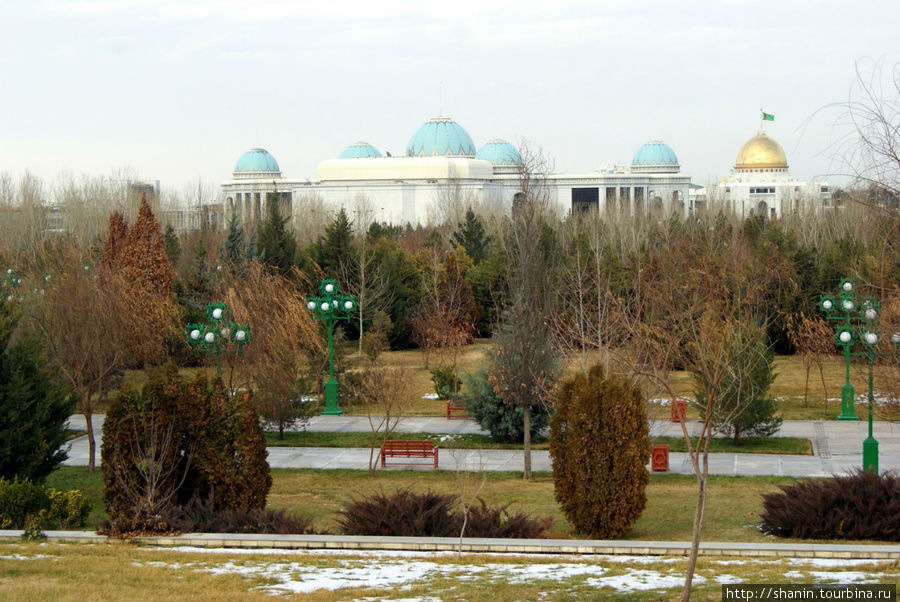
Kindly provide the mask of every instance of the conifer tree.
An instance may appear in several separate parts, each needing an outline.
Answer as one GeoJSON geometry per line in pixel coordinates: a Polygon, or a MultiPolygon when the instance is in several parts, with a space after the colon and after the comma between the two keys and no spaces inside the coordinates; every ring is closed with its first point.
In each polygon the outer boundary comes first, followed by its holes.
{"type": "Polygon", "coordinates": [[[483,224],[481,220],[470,207],[465,214],[465,221],[458,224],[457,231],[453,232],[452,239],[453,243],[458,246],[462,246],[466,252],[476,265],[480,263],[486,256],[491,242],[491,236],[487,235],[483,224]]]}
{"type": "Polygon", "coordinates": [[[234,211],[228,222],[228,234],[220,254],[221,259],[227,263],[236,266],[242,264],[246,257],[246,252],[243,229],[238,212],[234,211]]]}
{"type": "Polygon", "coordinates": [[[181,247],[176,233],[172,225],[168,224],[165,229],[164,236],[165,248],[166,254],[171,264],[175,265],[180,257],[181,253],[181,247]]]}
{"type": "Polygon", "coordinates": [[[74,407],[74,399],[56,378],[55,371],[49,367],[36,340],[28,335],[15,343],[10,340],[19,318],[15,302],[2,298],[0,302],[0,478],[41,480],[67,458],[67,452],[62,447],[67,438],[65,426],[74,407]]]}
{"type": "Polygon", "coordinates": [[[282,275],[288,276],[297,262],[297,244],[292,232],[287,228],[288,217],[281,215],[278,200],[274,197],[270,197],[268,201],[268,215],[257,236],[256,245],[261,261],[282,275]]]}
{"type": "Polygon", "coordinates": [[[324,233],[320,235],[310,248],[310,255],[319,267],[323,275],[327,277],[337,277],[343,272],[351,271],[355,253],[352,242],[353,235],[351,222],[343,207],[336,217],[326,228],[324,233]]]}

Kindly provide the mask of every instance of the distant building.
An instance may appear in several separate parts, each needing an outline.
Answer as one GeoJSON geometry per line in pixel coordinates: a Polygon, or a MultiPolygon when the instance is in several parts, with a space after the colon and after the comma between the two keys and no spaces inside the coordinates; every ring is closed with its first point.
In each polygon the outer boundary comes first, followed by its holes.
{"type": "Polygon", "coordinates": [[[832,207],[832,194],[830,185],[826,182],[814,181],[799,181],[791,176],[786,156],[780,144],[760,130],[758,134],[746,142],[739,151],[731,175],[710,188],[697,190],[693,193],[695,205],[700,206],[709,198],[716,198],[731,207],[736,214],[744,216],[757,215],[768,217],[778,217],[812,203],[819,208],[832,207]]]}
{"type": "MultiPolygon", "coordinates": [[[[279,200],[284,214],[294,214],[301,199],[317,196],[330,208],[349,207],[363,196],[378,211],[377,220],[395,224],[417,224],[430,222],[441,216],[441,207],[453,202],[469,202],[509,208],[520,189],[522,159],[514,146],[502,139],[492,139],[477,149],[466,130],[449,117],[439,116],[425,122],[411,137],[404,156],[384,155],[370,143],[363,141],[353,142],[338,157],[319,162],[315,179],[290,179],[284,177],[274,156],[263,148],[253,148],[241,155],[234,167],[231,180],[223,182],[217,209],[225,214],[217,222],[224,225],[232,214],[237,214],[246,225],[265,220],[269,200],[279,200]]],[[[541,180],[547,195],[564,212],[650,211],[671,212],[685,215],[693,209],[689,204],[690,176],[682,174],[675,152],[661,141],[650,141],[639,148],[628,167],[606,167],[590,172],[575,174],[548,174],[541,180]]]]}

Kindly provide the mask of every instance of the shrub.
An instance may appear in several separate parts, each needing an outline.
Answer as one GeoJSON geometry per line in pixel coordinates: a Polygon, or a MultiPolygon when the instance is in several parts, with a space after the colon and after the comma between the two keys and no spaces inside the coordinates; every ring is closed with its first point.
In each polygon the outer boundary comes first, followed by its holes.
{"type": "Polygon", "coordinates": [[[93,504],[78,490],[60,491],[52,488],[46,490],[50,503],[44,524],[61,529],[79,528],[85,525],[93,504]]]}
{"type": "Polygon", "coordinates": [[[342,534],[350,535],[401,536],[425,536],[443,537],[459,535],[459,525],[453,509],[456,497],[450,494],[442,494],[431,491],[420,493],[404,488],[390,494],[380,491],[366,496],[352,497],[339,512],[338,525],[342,534]]]}
{"type": "Polygon", "coordinates": [[[550,428],[550,453],[553,469],[555,496],[567,518],[577,529],[591,537],[610,539],[625,535],[641,514],[646,503],[645,489],[650,479],[645,466],[649,459],[648,424],[644,399],[635,385],[629,379],[606,375],[601,366],[593,366],[586,375],[580,374],[563,385],[550,428]]]}
{"type": "Polygon", "coordinates": [[[492,507],[487,505],[483,499],[478,498],[479,505],[473,505],[469,508],[465,531],[467,537],[533,539],[547,537],[553,521],[549,516],[537,519],[521,511],[512,514],[507,511],[510,504],[492,507]]]}
{"type": "Polygon", "coordinates": [[[436,394],[438,395],[438,399],[447,400],[456,397],[460,389],[462,382],[458,376],[456,370],[452,365],[445,367],[436,367],[431,369],[431,379],[434,384],[436,394]]]}
{"type": "MultiPolygon", "coordinates": [[[[495,441],[507,443],[519,443],[523,441],[524,423],[522,407],[503,402],[496,394],[493,385],[490,381],[486,368],[481,367],[474,373],[464,377],[465,389],[461,395],[464,405],[481,427],[488,431],[495,441]]],[[[540,406],[531,409],[531,432],[533,440],[546,428],[550,420],[550,414],[547,408],[540,406]]]]}
{"type": "Polygon", "coordinates": [[[880,475],[869,472],[858,471],[852,474],[821,480],[803,480],[791,485],[780,486],[781,493],[764,494],[761,530],[768,534],[806,539],[834,539],[900,541],[900,476],[891,472],[880,475]]]}
{"type": "Polygon", "coordinates": [[[195,498],[208,499],[215,510],[263,509],[271,483],[263,436],[258,416],[245,396],[228,397],[220,380],[184,382],[173,365],[153,374],[141,394],[123,391],[113,403],[104,422],[102,455],[103,461],[104,499],[115,533],[172,531],[178,510],[195,498]]]}
{"type": "Polygon", "coordinates": [[[309,534],[315,532],[312,527],[312,520],[308,518],[289,516],[286,509],[264,509],[260,508],[248,509],[239,508],[223,510],[216,510],[209,500],[202,502],[195,499],[181,510],[181,516],[171,521],[173,527],[182,532],[227,533],[286,534],[309,534]]]}
{"type": "MultiPolygon", "coordinates": [[[[457,507],[457,496],[450,494],[442,494],[431,491],[420,493],[403,488],[389,494],[382,491],[366,496],[353,497],[339,513],[338,522],[341,534],[349,535],[405,536],[458,537],[463,527],[464,515],[457,507]]],[[[511,513],[507,510],[510,504],[492,507],[479,498],[479,504],[470,506],[465,523],[465,537],[532,538],[544,537],[552,524],[552,517],[537,519],[521,512],[511,513]]]]}
{"type": "Polygon", "coordinates": [[[20,480],[16,477],[11,480],[0,478],[0,528],[7,529],[22,529],[43,511],[47,511],[50,506],[50,501],[45,488],[27,479],[20,480]]]}

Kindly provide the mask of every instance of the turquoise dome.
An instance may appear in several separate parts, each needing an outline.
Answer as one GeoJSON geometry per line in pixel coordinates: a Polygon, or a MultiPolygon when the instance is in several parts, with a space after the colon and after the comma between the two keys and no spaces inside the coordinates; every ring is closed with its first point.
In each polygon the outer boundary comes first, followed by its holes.
{"type": "Polygon", "coordinates": [[[678,166],[678,161],[677,156],[669,146],[661,141],[657,140],[652,140],[643,145],[634,155],[632,163],[633,166],[678,166]]]}
{"type": "Polygon", "coordinates": [[[276,173],[280,174],[280,169],[278,164],[274,157],[267,150],[260,148],[253,148],[241,155],[236,164],[234,170],[235,174],[242,173],[248,173],[252,174],[261,173],[276,173]]]}
{"type": "Polygon", "coordinates": [[[520,154],[516,148],[506,140],[500,139],[492,139],[483,145],[478,151],[475,158],[488,161],[497,166],[516,166],[521,164],[522,160],[520,154]]]}
{"type": "Polygon", "coordinates": [[[448,117],[437,117],[429,120],[418,129],[411,138],[407,147],[407,156],[413,157],[434,156],[451,156],[474,157],[476,153],[474,143],[464,128],[448,117]]]}
{"type": "Polygon", "coordinates": [[[339,158],[343,159],[366,158],[382,157],[382,154],[372,145],[363,141],[358,141],[347,147],[341,154],[339,158]]]}

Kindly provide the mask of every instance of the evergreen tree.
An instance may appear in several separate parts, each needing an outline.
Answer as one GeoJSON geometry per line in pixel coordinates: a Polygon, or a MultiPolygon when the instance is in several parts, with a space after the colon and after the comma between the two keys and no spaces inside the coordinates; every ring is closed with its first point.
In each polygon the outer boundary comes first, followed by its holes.
{"type": "Polygon", "coordinates": [[[170,263],[175,266],[181,254],[181,247],[176,233],[172,225],[168,224],[165,229],[164,238],[165,251],[170,263]]]}
{"type": "Polygon", "coordinates": [[[562,386],[550,429],[550,454],[552,459],[555,496],[570,522],[589,537],[601,539],[616,539],[626,534],[645,508],[646,501],[645,489],[650,479],[645,466],[649,458],[648,424],[644,397],[631,381],[614,375],[606,375],[601,366],[593,366],[586,375],[580,374],[562,386]]]}
{"type": "Polygon", "coordinates": [[[141,335],[128,337],[127,344],[132,356],[139,364],[152,365],[159,360],[165,349],[165,338],[173,330],[176,311],[173,294],[174,273],[166,255],[164,238],[159,225],[143,195],[137,218],[120,241],[121,227],[111,216],[109,234],[104,250],[101,265],[101,276],[108,281],[116,279],[126,284],[119,297],[122,312],[141,335]]]}
{"type": "Polygon", "coordinates": [[[270,196],[268,200],[268,215],[256,238],[256,248],[259,254],[261,261],[277,272],[285,276],[289,276],[297,262],[297,244],[292,232],[288,229],[288,222],[290,218],[281,214],[278,199],[274,196],[270,196]]]}
{"type": "MultiPolygon", "coordinates": [[[[746,327],[735,334],[732,348],[737,351],[731,359],[731,366],[719,385],[716,397],[718,401],[715,405],[712,418],[716,430],[732,435],[734,444],[739,446],[740,436],[768,437],[775,433],[781,425],[782,419],[778,416],[776,401],[767,393],[775,377],[773,369],[774,353],[767,344],[761,329],[746,327]]],[[[703,372],[695,372],[696,399],[701,407],[706,407],[709,394],[709,387],[703,372]]]]}
{"type": "Polygon", "coordinates": [[[67,452],[61,448],[67,439],[65,425],[74,408],[75,399],[57,379],[54,371],[50,369],[36,340],[28,336],[11,344],[11,336],[19,317],[11,301],[0,299],[0,478],[41,480],[45,477],[67,458],[67,452]]]}
{"type": "Polygon", "coordinates": [[[491,242],[491,236],[486,234],[483,223],[470,207],[465,214],[465,221],[458,224],[457,230],[453,233],[452,238],[453,243],[458,246],[462,246],[476,265],[480,263],[487,253],[491,242]]]}
{"type": "Polygon", "coordinates": [[[351,271],[356,253],[353,247],[352,241],[353,235],[352,224],[343,207],[332,222],[326,227],[325,232],[310,246],[310,256],[319,267],[324,276],[330,278],[338,278],[343,272],[351,271]]]}
{"type": "Polygon", "coordinates": [[[240,222],[240,218],[237,211],[232,213],[228,223],[228,234],[220,253],[220,256],[223,262],[238,266],[242,264],[245,260],[247,251],[244,239],[244,232],[240,222]]]}

